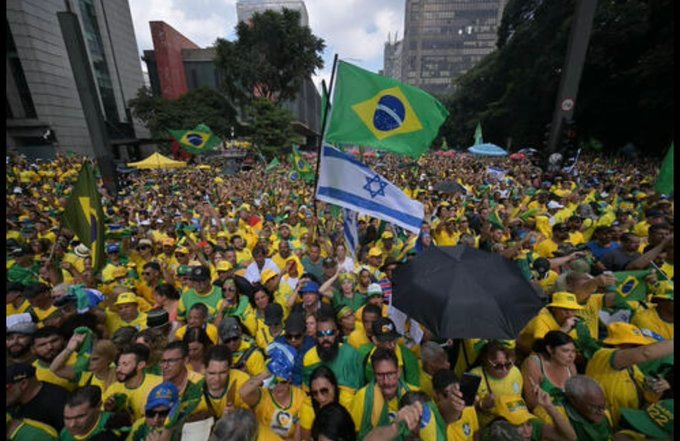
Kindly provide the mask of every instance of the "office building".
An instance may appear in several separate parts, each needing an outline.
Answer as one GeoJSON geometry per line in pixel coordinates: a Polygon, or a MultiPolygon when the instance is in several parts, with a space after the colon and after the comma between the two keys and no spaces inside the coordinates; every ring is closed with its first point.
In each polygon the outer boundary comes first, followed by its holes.
{"type": "Polygon", "coordinates": [[[77,15],[95,82],[97,97],[105,123],[114,158],[127,157],[127,147],[135,147],[149,137],[148,130],[139,122],[131,118],[127,103],[143,85],[143,79],[128,0],[8,0],[6,4],[7,47],[6,60],[8,71],[6,77],[6,148],[32,157],[51,158],[59,151],[95,156],[85,115],[58,18],[56,13],[69,10],[77,15]]]}
{"type": "MultiPolygon", "coordinates": [[[[496,48],[497,30],[500,23],[506,0],[405,0],[404,38],[401,47],[401,80],[421,88],[436,95],[445,95],[454,92],[454,79],[466,72],[496,48]]],[[[385,50],[392,50],[395,45],[388,42],[385,50]]]]}
{"type": "Polygon", "coordinates": [[[381,74],[399,81],[402,81],[401,73],[402,69],[402,58],[403,40],[398,40],[398,33],[393,36],[388,35],[388,40],[385,44],[384,49],[384,68],[381,74]]]}

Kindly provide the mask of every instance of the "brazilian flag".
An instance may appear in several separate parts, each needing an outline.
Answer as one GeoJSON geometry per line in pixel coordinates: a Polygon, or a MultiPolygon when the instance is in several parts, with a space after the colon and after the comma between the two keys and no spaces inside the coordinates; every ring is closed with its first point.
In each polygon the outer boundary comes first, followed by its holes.
{"type": "Polygon", "coordinates": [[[674,152],[674,144],[672,143],[662,163],[655,185],[655,189],[658,193],[669,195],[673,192],[674,186],[673,182],[674,170],[673,160],[674,152]]]}
{"type": "Polygon", "coordinates": [[[96,186],[96,179],[91,165],[87,161],[81,169],[76,183],[67,202],[63,217],[65,225],[76,234],[81,243],[90,248],[92,259],[92,269],[95,274],[104,264],[104,251],[105,233],[104,214],[101,204],[100,196],[96,186]]]}
{"type": "Polygon", "coordinates": [[[307,182],[313,182],[314,178],[314,172],[311,167],[311,166],[302,156],[299,151],[297,146],[294,145],[290,157],[290,161],[293,166],[293,170],[290,175],[291,180],[297,181],[297,180],[301,179],[307,182]]]}
{"type": "Polygon", "coordinates": [[[648,287],[645,278],[650,272],[650,270],[639,270],[635,271],[626,271],[614,272],[613,274],[616,280],[615,291],[618,294],[626,301],[645,301],[648,293],[648,287]]]}
{"type": "Polygon", "coordinates": [[[365,70],[344,61],[339,61],[337,71],[337,79],[333,95],[333,107],[327,129],[325,140],[330,143],[366,146],[418,158],[428,149],[448,115],[448,111],[437,99],[420,89],[365,70]]]}
{"type": "Polygon", "coordinates": [[[197,155],[214,149],[221,142],[219,137],[215,135],[207,125],[203,124],[199,124],[193,130],[169,130],[172,136],[177,139],[181,146],[189,153],[197,155]]]}

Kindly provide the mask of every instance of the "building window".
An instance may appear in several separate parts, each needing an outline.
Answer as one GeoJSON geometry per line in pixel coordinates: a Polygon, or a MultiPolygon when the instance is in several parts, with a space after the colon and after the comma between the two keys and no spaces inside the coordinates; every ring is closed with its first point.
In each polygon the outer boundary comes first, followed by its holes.
{"type": "Polygon", "coordinates": [[[120,122],[118,114],[113,87],[103,48],[102,40],[96,16],[93,0],[80,0],[79,5],[81,13],[84,30],[84,36],[89,50],[97,84],[103,104],[106,119],[110,122],[120,122]]]}

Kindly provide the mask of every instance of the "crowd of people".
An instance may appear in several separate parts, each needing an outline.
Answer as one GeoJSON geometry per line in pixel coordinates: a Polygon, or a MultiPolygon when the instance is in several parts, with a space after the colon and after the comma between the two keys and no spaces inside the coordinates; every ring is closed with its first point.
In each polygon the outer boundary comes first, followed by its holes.
{"type": "Polygon", "coordinates": [[[105,263],[93,269],[93,249],[81,243],[62,216],[85,157],[57,155],[55,160],[31,160],[18,155],[7,156],[7,250],[6,333],[7,440],[284,440],[288,441],[487,440],[656,440],[673,438],[673,199],[653,190],[659,163],[584,154],[573,169],[547,171],[525,159],[479,158],[465,154],[445,155],[430,152],[415,162],[388,153],[362,159],[426,208],[419,235],[363,214],[358,217],[359,244],[354,254],[345,239],[340,209],[314,201],[312,184],[290,178],[288,164],[266,171],[263,164],[234,174],[222,173],[222,164],[121,174],[116,194],[110,194],[98,179],[106,226],[105,263]],[[437,335],[415,320],[407,323],[422,332],[404,332],[395,324],[392,305],[394,271],[431,247],[460,245],[477,248],[512,259],[545,305],[513,340],[461,339],[454,335],[437,335]],[[435,190],[444,180],[458,184],[450,193],[435,190]]]}

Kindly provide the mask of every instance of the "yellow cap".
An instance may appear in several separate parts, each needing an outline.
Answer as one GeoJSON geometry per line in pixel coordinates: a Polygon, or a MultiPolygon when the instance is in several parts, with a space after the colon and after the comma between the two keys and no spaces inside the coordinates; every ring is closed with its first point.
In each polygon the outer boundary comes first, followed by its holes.
{"type": "Polygon", "coordinates": [[[277,273],[271,269],[267,268],[268,269],[263,270],[261,274],[261,281],[262,283],[266,283],[274,277],[277,276],[277,273]]]}
{"type": "Polygon", "coordinates": [[[394,234],[390,231],[384,231],[381,237],[383,239],[392,239],[394,238],[394,234]]]}
{"type": "Polygon", "coordinates": [[[612,345],[630,344],[637,345],[647,345],[657,342],[653,338],[645,336],[639,328],[632,324],[624,322],[614,322],[607,325],[608,337],[603,340],[603,344],[612,345]]]}
{"type": "Polygon", "coordinates": [[[382,252],[379,248],[375,247],[371,247],[368,253],[368,257],[377,257],[382,256],[382,252]]]}
{"type": "Polygon", "coordinates": [[[495,402],[495,408],[499,416],[507,420],[511,424],[515,426],[521,425],[536,417],[528,411],[526,404],[520,395],[501,395],[496,397],[495,402]]]}
{"type": "Polygon", "coordinates": [[[571,293],[567,292],[557,292],[552,295],[552,302],[545,306],[550,307],[561,308],[565,309],[580,310],[584,308],[578,303],[575,295],[571,293]]]}
{"type": "Polygon", "coordinates": [[[219,273],[219,271],[229,271],[233,269],[233,265],[229,262],[225,260],[222,260],[216,263],[216,269],[219,273]]]}
{"type": "Polygon", "coordinates": [[[116,306],[124,304],[134,303],[138,304],[139,302],[136,295],[134,293],[130,292],[124,292],[120,294],[119,295],[115,303],[116,306]]]}

